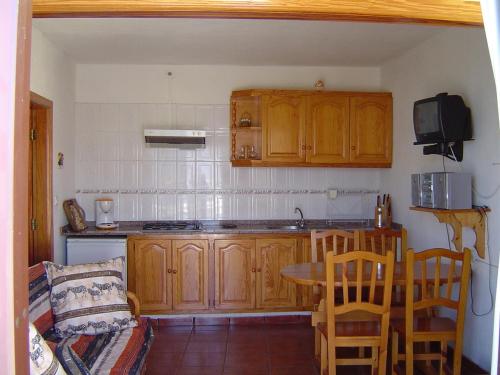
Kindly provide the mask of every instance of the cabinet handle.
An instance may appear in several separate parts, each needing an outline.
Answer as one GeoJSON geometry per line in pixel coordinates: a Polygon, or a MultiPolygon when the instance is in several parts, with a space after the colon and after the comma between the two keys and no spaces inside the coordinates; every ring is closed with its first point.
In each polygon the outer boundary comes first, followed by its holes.
{"type": "Polygon", "coordinates": [[[172,270],[172,273],[175,274],[177,273],[177,270],[173,269],[175,270],[172,270]]]}
{"type": "Polygon", "coordinates": [[[167,268],[167,272],[170,273],[173,271],[169,268],[168,270],[167,268]]]}

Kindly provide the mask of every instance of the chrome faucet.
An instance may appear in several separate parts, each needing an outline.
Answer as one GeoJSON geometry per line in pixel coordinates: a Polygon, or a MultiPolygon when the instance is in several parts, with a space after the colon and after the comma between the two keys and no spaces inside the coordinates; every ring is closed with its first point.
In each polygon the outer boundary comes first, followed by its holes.
{"type": "Polygon", "coordinates": [[[300,219],[296,221],[297,226],[302,229],[305,228],[305,223],[304,216],[302,210],[298,207],[295,208],[295,213],[299,213],[301,217],[300,219]]]}

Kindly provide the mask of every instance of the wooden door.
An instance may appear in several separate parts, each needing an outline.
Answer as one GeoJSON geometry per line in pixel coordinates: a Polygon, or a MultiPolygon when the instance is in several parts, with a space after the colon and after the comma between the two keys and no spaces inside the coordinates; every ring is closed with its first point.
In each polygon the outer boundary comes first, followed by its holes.
{"type": "Polygon", "coordinates": [[[128,262],[132,261],[132,273],[134,278],[135,292],[140,301],[142,310],[151,311],[163,311],[172,309],[171,280],[171,240],[166,240],[143,239],[139,240],[133,240],[132,250],[133,254],[129,254],[128,262]]]}
{"type": "Polygon", "coordinates": [[[305,162],[305,99],[299,96],[287,95],[267,95],[263,97],[262,104],[263,147],[262,152],[262,159],[267,161],[286,162],[292,163],[297,162],[305,162]]]}
{"type": "Polygon", "coordinates": [[[257,308],[270,307],[292,307],[296,306],[296,284],[284,280],[280,273],[282,268],[288,265],[295,264],[297,256],[297,240],[292,238],[284,239],[265,239],[257,240],[256,244],[257,264],[256,296],[257,300],[257,308]]]}
{"type": "Polygon", "coordinates": [[[255,307],[255,240],[215,240],[215,307],[221,309],[243,309],[255,307]]]}
{"type": "Polygon", "coordinates": [[[349,160],[349,96],[338,94],[340,95],[315,95],[308,98],[307,113],[308,117],[306,137],[307,151],[307,162],[312,163],[347,163],[349,160]]]}
{"type": "Polygon", "coordinates": [[[392,96],[364,96],[360,95],[351,97],[350,102],[350,161],[356,163],[388,165],[392,162],[392,96]]]}
{"type": "Polygon", "coordinates": [[[174,240],[172,243],[172,284],[173,310],[200,309],[208,309],[208,240],[174,240]]]}
{"type": "Polygon", "coordinates": [[[52,261],[53,257],[52,188],[52,101],[31,92],[30,111],[30,146],[29,150],[30,166],[28,171],[29,187],[29,225],[30,229],[29,236],[29,266],[33,265],[43,261],[52,261]]]}

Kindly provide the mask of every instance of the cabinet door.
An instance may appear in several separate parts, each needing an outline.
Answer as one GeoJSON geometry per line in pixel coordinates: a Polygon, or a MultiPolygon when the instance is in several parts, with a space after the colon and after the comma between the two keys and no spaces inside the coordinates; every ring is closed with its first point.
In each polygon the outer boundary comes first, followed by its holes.
{"type": "Polygon", "coordinates": [[[257,241],[257,280],[256,284],[257,292],[257,307],[292,307],[296,306],[296,284],[284,280],[280,273],[283,267],[296,263],[297,243],[297,239],[263,239],[257,241]]]}
{"type": "Polygon", "coordinates": [[[216,308],[225,309],[234,309],[255,308],[255,240],[215,240],[215,302],[216,308]]]}
{"type": "Polygon", "coordinates": [[[308,116],[307,131],[307,161],[310,163],[345,163],[349,161],[349,97],[344,95],[316,95],[310,97],[308,100],[307,112],[308,116]]]}
{"type": "Polygon", "coordinates": [[[173,310],[199,309],[208,309],[208,240],[172,240],[172,278],[173,310]]]}
{"type": "Polygon", "coordinates": [[[350,98],[350,146],[351,144],[350,158],[351,162],[355,162],[370,164],[390,164],[392,160],[392,97],[388,95],[386,96],[355,96],[350,98]]]}
{"type": "Polygon", "coordinates": [[[171,241],[167,240],[134,240],[134,266],[135,291],[141,303],[141,310],[152,311],[171,310],[172,305],[170,267],[171,261],[171,241]]]}
{"type": "Polygon", "coordinates": [[[305,99],[299,96],[275,95],[263,96],[262,105],[263,145],[263,160],[281,162],[305,162],[305,99]]]}

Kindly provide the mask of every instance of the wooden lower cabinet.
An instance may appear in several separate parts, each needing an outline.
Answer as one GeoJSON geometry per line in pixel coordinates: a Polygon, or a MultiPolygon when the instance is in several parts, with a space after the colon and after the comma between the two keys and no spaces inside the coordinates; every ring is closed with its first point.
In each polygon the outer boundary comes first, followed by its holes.
{"type": "Polygon", "coordinates": [[[129,285],[136,294],[140,301],[142,310],[149,311],[167,311],[172,309],[172,291],[170,274],[171,254],[171,240],[141,239],[139,240],[133,240],[129,246],[128,262],[129,274],[129,285]]]}
{"type": "Polygon", "coordinates": [[[273,307],[293,307],[297,306],[296,284],[285,281],[281,276],[280,270],[287,265],[295,264],[297,259],[297,239],[291,238],[286,238],[282,239],[257,239],[256,244],[257,278],[256,276],[256,308],[273,307]]]}
{"type": "Polygon", "coordinates": [[[209,307],[208,290],[208,240],[172,240],[172,282],[173,310],[193,310],[206,309],[209,307]]]}
{"type": "Polygon", "coordinates": [[[215,240],[214,246],[215,254],[215,307],[221,309],[250,309],[255,307],[255,276],[256,272],[255,263],[255,240],[215,240]]]}

